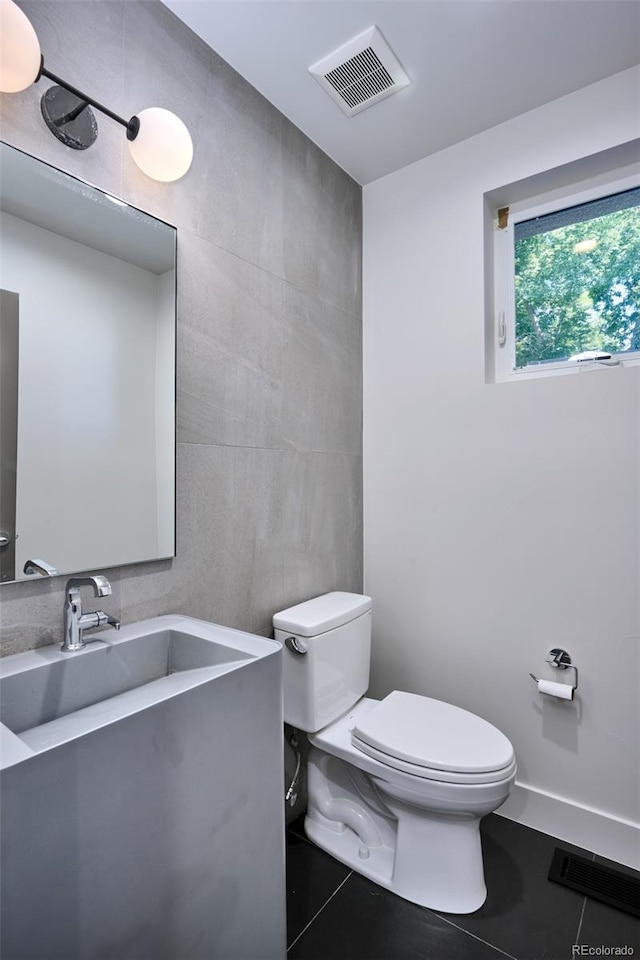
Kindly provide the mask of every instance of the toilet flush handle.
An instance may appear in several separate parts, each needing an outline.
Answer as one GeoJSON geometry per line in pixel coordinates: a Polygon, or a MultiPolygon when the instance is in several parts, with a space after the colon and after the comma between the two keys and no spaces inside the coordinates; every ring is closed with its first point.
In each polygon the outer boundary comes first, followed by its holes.
{"type": "Polygon", "coordinates": [[[288,636],[284,642],[286,647],[293,652],[300,655],[307,653],[307,647],[300,639],[294,636],[288,636]]]}

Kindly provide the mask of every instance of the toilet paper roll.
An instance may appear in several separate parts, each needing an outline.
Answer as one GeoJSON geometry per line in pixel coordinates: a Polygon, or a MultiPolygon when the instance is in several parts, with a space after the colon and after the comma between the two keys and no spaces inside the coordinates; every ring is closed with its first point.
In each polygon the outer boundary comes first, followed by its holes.
{"type": "Polygon", "coordinates": [[[569,684],[566,684],[539,679],[538,682],[538,692],[550,696],[566,700],[573,700],[574,690],[575,688],[569,684]]]}

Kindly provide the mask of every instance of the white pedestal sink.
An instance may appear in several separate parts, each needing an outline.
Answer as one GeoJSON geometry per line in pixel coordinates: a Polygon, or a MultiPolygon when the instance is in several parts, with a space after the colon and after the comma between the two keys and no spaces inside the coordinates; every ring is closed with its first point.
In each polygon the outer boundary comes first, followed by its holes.
{"type": "Polygon", "coordinates": [[[274,641],[181,616],[166,616],[100,634],[100,639],[74,654],[51,647],[0,659],[0,766],[2,770],[1,872],[3,960],[265,960],[285,958],[283,763],[280,645],[274,641]]]}

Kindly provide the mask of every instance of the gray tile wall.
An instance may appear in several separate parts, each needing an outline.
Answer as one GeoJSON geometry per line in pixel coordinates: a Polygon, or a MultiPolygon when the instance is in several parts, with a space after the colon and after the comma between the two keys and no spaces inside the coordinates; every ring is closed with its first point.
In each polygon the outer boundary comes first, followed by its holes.
{"type": "MultiPolygon", "coordinates": [[[[193,135],[195,151],[191,172],[177,184],[161,185],[145,178],[130,159],[122,127],[98,114],[100,136],[88,152],[70,151],[52,137],[40,117],[39,102],[46,80],[17,95],[0,95],[0,135],[5,140],[176,225],[179,230],[177,559],[107,570],[115,593],[100,605],[126,622],[169,612],[179,612],[268,635],[274,611],[330,589],[362,590],[361,377],[361,188],[156,0],[26,0],[20,3],[38,33],[47,67],[126,117],[147,106],[164,106],[181,116],[193,135]]],[[[64,578],[0,586],[2,652],[7,654],[61,640],[64,578]]]]}

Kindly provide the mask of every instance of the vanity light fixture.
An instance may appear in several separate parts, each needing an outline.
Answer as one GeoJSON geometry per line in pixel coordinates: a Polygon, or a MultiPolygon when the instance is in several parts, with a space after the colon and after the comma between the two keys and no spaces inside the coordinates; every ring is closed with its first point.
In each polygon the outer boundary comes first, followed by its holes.
{"type": "Polygon", "coordinates": [[[41,100],[42,114],[49,129],[64,144],[74,149],[87,149],[97,138],[97,124],[91,106],[125,127],[130,152],[137,166],[150,178],[164,182],[176,181],[189,170],[194,152],[190,134],[185,125],[176,115],[165,109],[157,107],[147,108],[127,121],[45,68],[37,35],[29,19],[13,0],[0,0],[0,91],[5,93],[20,92],[45,76],[56,84],[47,90],[41,100]]]}

